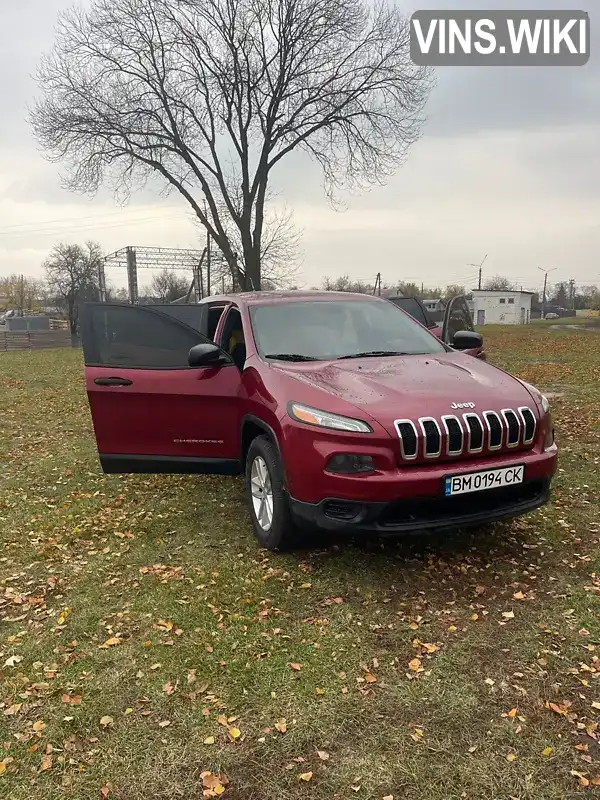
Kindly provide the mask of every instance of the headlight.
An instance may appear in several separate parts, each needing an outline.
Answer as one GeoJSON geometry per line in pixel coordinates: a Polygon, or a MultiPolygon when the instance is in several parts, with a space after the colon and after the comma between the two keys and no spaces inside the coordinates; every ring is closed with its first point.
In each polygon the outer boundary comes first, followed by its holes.
{"type": "Polygon", "coordinates": [[[308,424],[331,429],[351,432],[366,433],[373,433],[372,428],[366,423],[360,420],[346,417],[323,411],[297,403],[291,403],[288,408],[288,412],[293,419],[308,424]]]}
{"type": "Polygon", "coordinates": [[[550,404],[548,399],[545,395],[541,394],[541,403],[544,413],[548,413],[550,410],[550,404]]]}

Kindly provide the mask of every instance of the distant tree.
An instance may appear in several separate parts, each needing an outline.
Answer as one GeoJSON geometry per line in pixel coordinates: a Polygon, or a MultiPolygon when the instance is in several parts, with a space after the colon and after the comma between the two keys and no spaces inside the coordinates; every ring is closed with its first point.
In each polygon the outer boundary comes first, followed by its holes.
{"type": "Polygon", "coordinates": [[[129,300],[128,290],[122,287],[116,288],[107,284],[106,289],[106,302],[113,303],[111,302],[120,303],[127,303],[129,300]]]}
{"type": "Polygon", "coordinates": [[[189,280],[172,270],[164,269],[154,275],[149,286],[143,290],[145,295],[161,302],[170,303],[179,298],[187,294],[191,283],[191,276],[189,280]]]}
{"type": "Polygon", "coordinates": [[[502,276],[497,275],[488,279],[484,282],[483,289],[490,291],[509,291],[514,289],[513,283],[508,279],[502,276]]]}
{"type": "Polygon", "coordinates": [[[351,279],[347,274],[336,279],[324,278],[322,285],[322,289],[326,291],[351,292],[365,294],[373,294],[374,285],[359,280],[351,279]]]}
{"type": "Polygon", "coordinates": [[[578,308],[595,310],[600,308],[600,288],[596,285],[586,285],[581,287],[576,296],[577,306],[578,308]]]}
{"type": "Polygon", "coordinates": [[[569,285],[565,282],[559,282],[554,286],[551,297],[551,304],[555,305],[561,308],[567,309],[570,307],[569,292],[569,285]]]}
{"type": "Polygon", "coordinates": [[[40,99],[30,117],[38,140],[52,159],[67,162],[68,187],[92,193],[108,179],[124,192],[153,176],[168,190],[179,191],[221,251],[237,286],[243,289],[261,289],[264,221],[273,169],[294,150],[304,150],[322,169],[326,192],[381,183],[400,166],[420,133],[423,109],[431,86],[431,72],[410,60],[410,25],[397,6],[381,0],[202,0],[95,0],[60,16],[56,46],[39,66],[40,99]],[[229,231],[235,230],[242,247],[238,253],[229,231]]]}
{"type": "Polygon", "coordinates": [[[398,293],[406,297],[419,296],[421,295],[421,285],[413,282],[402,282],[402,281],[397,284],[397,289],[398,293]]]}
{"type": "Polygon", "coordinates": [[[25,311],[36,311],[40,309],[40,298],[44,292],[44,287],[42,281],[37,280],[20,275],[14,274],[0,279],[0,298],[3,298],[2,303],[6,309],[15,309],[22,313],[25,311]]]}
{"type": "Polygon", "coordinates": [[[467,294],[465,287],[460,285],[452,284],[447,286],[443,296],[447,299],[451,299],[458,296],[462,296],[467,294]]]}
{"type": "Polygon", "coordinates": [[[67,314],[72,335],[77,332],[78,304],[83,300],[98,300],[98,268],[103,258],[102,250],[99,244],[90,240],[84,246],[61,243],[55,246],[42,266],[44,266],[49,293],[55,295],[58,306],[67,314]]]}

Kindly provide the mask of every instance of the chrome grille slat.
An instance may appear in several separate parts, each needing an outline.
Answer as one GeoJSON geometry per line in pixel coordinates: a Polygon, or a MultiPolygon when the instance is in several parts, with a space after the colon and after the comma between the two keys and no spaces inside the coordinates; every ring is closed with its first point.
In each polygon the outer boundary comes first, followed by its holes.
{"type": "Polygon", "coordinates": [[[440,427],[436,419],[432,417],[423,417],[419,419],[419,423],[423,436],[423,454],[425,458],[439,458],[441,454],[442,444],[442,436],[440,427]]]}
{"type": "Polygon", "coordinates": [[[418,454],[418,436],[417,429],[413,421],[409,419],[400,419],[395,421],[395,425],[400,441],[401,454],[404,460],[413,460],[417,458],[418,454]]]}
{"type": "Polygon", "coordinates": [[[462,454],[464,445],[464,431],[460,419],[454,415],[445,415],[441,417],[446,437],[446,455],[450,456],[462,454]],[[452,447],[453,443],[458,446],[452,447]]]}
{"type": "Polygon", "coordinates": [[[468,452],[473,454],[483,452],[484,446],[484,427],[479,415],[473,412],[463,414],[463,418],[465,422],[467,437],[467,446],[468,452]]]}
{"type": "Polygon", "coordinates": [[[488,450],[493,451],[498,450],[502,448],[504,428],[500,417],[495,411],[485,411],[483,415],[488,431],[488,450]]]}
{"type": "Polygon", "coordinates": [[[498,412],[490,410],[479,413],[469,411],[459,416],[451,414],[441,416],[439,420],[432,416],[422,417],[415,421],[408,419],[395,420],[394,424],[400,441],[401,458],[405,461],[427,461],[442,457],[458,457],[462,455],[471,455],[491,453],[519,447],[530,447],[534,443],[538,425],[538,419],[534,411],[528,406],[521,406],[516,409],[506,408],[498,412]]]}
{"type": "Polygon", "coordinates": [[[537,427],[536,417],[529,407],[519,407],[518,411],[523,423],[523,445],[529,445],[534,441],[537,427]]]}
{"type": "Polygon", "coordinates": [[[521,438],[521,424],[519,418],[513,409],[503,409],[501,413],[507,427],[506,444],[507,448],[513,448],[519,445],[521,438]]]}

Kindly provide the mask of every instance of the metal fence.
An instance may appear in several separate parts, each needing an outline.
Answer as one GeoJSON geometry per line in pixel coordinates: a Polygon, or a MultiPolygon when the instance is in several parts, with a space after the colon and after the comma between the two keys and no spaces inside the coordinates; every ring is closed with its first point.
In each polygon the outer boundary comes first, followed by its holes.
{"type": "Polygon", "coordinates": [[[14,332],[4,331],[0,332],[0,352],[5,352],[78,347],[79,343],[76,337],[72,337],[68,330],[60,329],[62,330],[42,331],[32,331],[14,332]]]}

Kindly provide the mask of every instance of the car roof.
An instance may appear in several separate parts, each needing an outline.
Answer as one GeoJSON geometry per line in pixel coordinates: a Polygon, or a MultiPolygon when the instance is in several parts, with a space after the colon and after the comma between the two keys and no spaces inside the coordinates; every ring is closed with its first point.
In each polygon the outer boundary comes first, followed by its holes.
{"type": "Polygon", "coordinates": [[[324,301],[341,300],[366,300],[380,301],[385,299],[375,296],[366,294],[334,291],[302,290],[289,290],[285,291],[273,291],[245,292],[237,294],[219,295],[204,298],[202,302],[225,302],[229,303],[234,302],[246,305],[298,302],[310,300],[324,301]]]}

